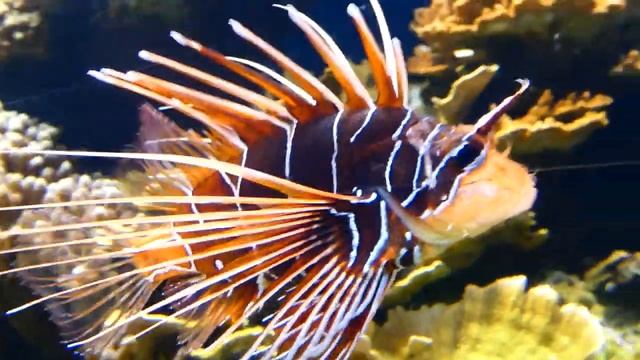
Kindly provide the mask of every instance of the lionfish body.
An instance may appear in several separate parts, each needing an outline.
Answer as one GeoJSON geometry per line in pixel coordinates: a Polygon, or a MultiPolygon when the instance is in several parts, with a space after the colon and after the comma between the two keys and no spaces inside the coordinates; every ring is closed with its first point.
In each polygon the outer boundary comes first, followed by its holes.
{"type": "Polygon", "coordinates": [[[71,345],[94,355],[136,339],[173,318],[183,320],[179,357],[204,346],[217,347],[249,322],[257,322],[265,328],[243,357],[347,359],[358,337],[372,317],[399,269],[436,256],[453,241],[477,234],[529,208],[535,197],[534,183],[526,169],[495,149],[490,135],[493,124],[525,86],[470,126],[450,126],[417,114],[407,107],[407,77],[398,39],[391,39],[378,2],[371,1],[381,31],[383,46],[381,50],[355,4],[348,7],[370,63],[378,92],[376,100],[368,93],[333,40],[317,24],[290,5],[283,7],[327,64],[345,92],[344,102],[312,75],[235,20],[230,22],[234,31],[261,50],[292,77],[292,81],[255,62],[225,56],[179,34],[171,33],[177,43],[195,50],[268,92],[270,97],[145,50],[139,54],[143,59],[162,65],[228,94],[226,99],[137,72],[122,73],[108,69],[90,72],[94,77],[142,95],[194,118],[204,126],[203,132],[182,129],[149,104],[141,107],[140,153],[48,152],[64,155],[137,159],[145,163],[149,194],[144,196],[34,205],[25,208],[96,205],[129,203],[149,208],[148,215],[129,219],[58,225],[37,229],[13,229],[8,234],[30,240],[46,234],[121,226],[121,231],[47,244],[35,241],[21,243],[5,253],[22,253],[54,248],[94,245],[95,250],[85,256],[18,267],[4,273],[19,272],[41,297],[15,310],[46,302],[71,345]],[[128,326],[157,312],[167,317],[132,333],[128,326]],[[77,266],[63,277],[43,276],[42,271],[68,264],[77,266]],[[98,296],[90,305],[78,305],[98,296]]]}

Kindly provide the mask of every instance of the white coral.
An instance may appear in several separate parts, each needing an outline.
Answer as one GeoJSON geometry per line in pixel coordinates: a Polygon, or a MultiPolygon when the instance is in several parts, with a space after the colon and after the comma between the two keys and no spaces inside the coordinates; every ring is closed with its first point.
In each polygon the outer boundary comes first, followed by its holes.
{"type": "Polygon", "coordinates": [[[42,5],[41,1],[27,0],[0,0],[0,57],[4,57],[10,54],[18,45],[22,45],[34,37],[42,23],[41,7],[42,5]]]}
{"type": "MultiPolygon", "coordinates": [[[[50,156],[12,153],[2,153],[0,157],[0,207],[30,204],[40,201],[45,192],[47,185],[69,175],[72,169],[71,163],[62,159],[50,156]]],[[[20,149],[43,150],[53,148],[58,132],[56,128],[45,123],[41,123],[25,114],[7,110],[0,103],[0,151],[20,149]]]]}

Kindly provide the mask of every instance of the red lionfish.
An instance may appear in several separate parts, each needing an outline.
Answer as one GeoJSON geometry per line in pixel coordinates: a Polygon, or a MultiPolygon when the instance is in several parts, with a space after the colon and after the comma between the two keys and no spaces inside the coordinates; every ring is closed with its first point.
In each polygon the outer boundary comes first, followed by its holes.
{"type": "Polygon", "coordinates": [[[236,20],[229,20],[233,31],[272,59],[292,80],[259,63],[222,54],[174,31],[173,39],[263,89],[269,96],[148,51],[140,51],[140,58],[165,67],[229,95],[224,98],[138,72],[123,73],[109,69],[88,72],[92,77],[142,95],[199,121],[204,131],[184,130],[148,103],[140,108],[139,152],[41,151],[49,154],[142,160],[153,193],[144,196],[75,201],[9,208],[16,209],[132,203],[157,209],[141,217],[11,230],[2,235],[35,236],[100,227],[139,224],[145,228],[76,240],[18,245],[4,254],[92,244],[96,250],[85,256],[14,268],[4,272],[24,274],[64,264],[79,264],[99,275],[80,283],[72,272],[59,277],[33,277],[28,282],[41,297],[9,313],[45,302],[70,345],[86,354],[100,354],[103,350],[137,338],[174,318],[190,322],[181,332],[179,358],[202,346],[218,346],[255,317],[265,328],[241,358],[346,359],[401,268],[435,257],[455,240],[478,234],[531,207],[536,195],[534,180],[526,168],[496,149],[491,131],[498,118],[528,86],[523,80],[520,89],[471,125],[451,126],[414,113],[408,106],[408,79],[399,40],[391,37],[378,0],[370,0],[382,41],[381,49],[357,5],[349,4],[347,11],[355,25],[371,67],[377,90],[375,101],[356,76],[343,52],[325,30],[291,5],[281,6],[330,68],[346,96],[344,102],[313,75],[236,20]],[[131,335],[127,326],[154,313],[166,313],[166,318],[131,335]],[[73,305],[97,294],[100,300],[88,307],[73,305]]]}

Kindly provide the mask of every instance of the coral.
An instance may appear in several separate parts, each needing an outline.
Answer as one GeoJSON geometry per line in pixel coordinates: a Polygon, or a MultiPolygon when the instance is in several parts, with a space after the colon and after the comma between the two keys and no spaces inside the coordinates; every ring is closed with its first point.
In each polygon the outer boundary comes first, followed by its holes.
{"type": "Polygon", "coordinates": [[[175,354],[176,350],[175,345],[175,340],[181,327],[190,326],[181,320],[169,319],[163,315],[148,315],[130,324],[128,329],[131,333],[135,333],[144,329],[151,325],[160,321],[164,321],[163,326],[157,327],[149,333],[133,341],[129,341],[117,348],[107,348],[99,357],[94,355],[86,356],[87,360],[111,359],[118,360],[134,360],[159,359],[170,358],[169,354],[175,354]]]}
{"type": "MultiPolygon", "coordinates": [[[[439,65],[448,65],[449,70],[472,65],[495,63],[506,69],[509,78],[524,76],[533,79],[538,86],[553,87],[561,83],[559,79],[574,84],[574,89],[589,89],[596,79],[605,79],[620,54],[627,51],[630,45],[637,45],[637,12],[638,3],[618,0],[434,0],[428,6],[416,9],[411,28],[430,49],[426,57],[422,50],[416,50],[414,55],[407,63],[431,63],[439,65]]],[[[428,72],[421,72],[421,66],[410,67],[409,71],[417,75],[432,75],[428,72]]]]}
{"type": "Polygon", "coordinates": [[[406,303],[427,285],[435,282],[447,276],[453,271],[469,267],[479,258],[488,247],[500,244],[511,244],[525,250],[530,250],[542,244],[548,238],[548,230],[543,228],[537,228],[534,213],[530,211],[515,217],[479,236],[462,240],[450,246],[445,252],[440,255],[439,260],[434,260],[430,258],[422,258],[422,264],[400,276],[400,280],[392,286],[385,297],[383,307],[388,308],[406,303]]]}
{"type": "Polygon", "coordinates": [[[417,267],[404,276],[391,287],[386,293],[384,298],[383,307],[387,308],[399,305],[407,302],[426,285],[451,274],[451,270],[443,261],[437,260],[429,264],[417,267]]]}
{"type": "Polygon", "coordinates": [[[41,8],[41,2],[36,0],[0,0],[0,59],[5,58],[15,52],[32,51],[40,46],[34,46],[34,42],[38,40],[37,34],[42,23],[41,8]]]}
{"type": "Polygon", "coordinates": [[[433,52],[431,48],[425,45],[419,45],[414,48],[414,55],[407,60],[407,68],[410,73],[417,75],[432,75],[441,73],[449,69],[449,65],[444,62],[444,59],[437,59],[437,56],[433,52]]]}
{"type": "Polygon", "coordinates": [[[589,308],[592,313],[600,318],[604,326],[606,341],[603,351],[596,356],[593,360],[635,360],[640,358],[640,310],[630,304],[636,304],[640,301],[637,290],[640,283],[640,252],[632,253],[618,249],[605,259],[599,262],[585,272],[583,276],[571,275],[556,271],[547,277],[544,282],[553,287],[565,301],[575,301],[589,308]]]}
{"type": "Polygon", "coordinates": [[[535,218],[535,214],[530,211],[510,219],[479,236],[471,238],[464,239],[450,246],[445,252],[440,255],[440,259],[448,266],[453,269],[459,269],[468,267],[483,253],[485,249],[493,245],[500,244],[511,244],[525,250],[530,250],[542,244],[548,238],[548,230],[544,228],[538,228],[535,218]]]}
{"type": "Polygon", "coordinates": [[[515,276],[498,280],[483,288],[472,285],[467,287],[461,301],[451,305],[438,304],[415,310],[396,309],[389,311],[387,322],[380,326],[372,324],[366,336],[358,345],[354,359],[542,359],[575,360],[584,359],[599,350],[604,342],[603,330],[597,319],[585,307],[574,304],[559,305],[559,295],[551,287],[544,285],[534,287],[525,292],[526,276],[515,276]]]}
{"type": "MultiPolygon", "coordinates": [[[[131,204],[109,204],[107,205],[84,205],[47,208],[24,211],[17,221],[15,226],[23,228],[36,228],[57,225],[134,217],[141,212],[137,207],[131,204]]],[[[47,203],[82,200],[115,198],[124,196],[120,184],[117,180],[103,178],[98,175],[73,175],[48,185],[41,202],[47,203]]],[[[108,244],[85,243],[81,245],[61,247],[55,247],[34,252],[19,253],[17,260],[18,265],[26,265],[73,258],[90,254],[96,254],[96,248],[105,247],[104,251],[108,251],[108,244]]],[[[19,236],[15,241],[21,245],[51,243],[90,238],[107,234],[113,232],[133,231],[135,226],[122,225],[120,229],[112,229],[105,227],[93,227],[80,230],[19,236]]],[[[101,262],[109,259],[97,260],[95,264],[69,264],[46,268],[40,271],[52,272],[48,276],[55,276],[59,274],[75,274],[81,283],[88,279],[80,279],[83,271],[86,270],[86,277],[97,276],[89,271],[93,267],[99,267],[101,262]]],[[[74,286],[78,282],[70,282],[67,286],[74,286]]]]}
{"type": "Polygon", "coordinates": [[[636,75],[640,74],[640,50],[632,49],[625,55],[615,67],[611,70],[612,74],[619,75],[636,75]]]}
{"type": "MultiPolygon", "coordinates": [[[[613,102],[613,98],[603,94],[593,95],[589,92],[571,93],[559,100],[555,100],[551,90],[545,90],[525,114],[514,118],[508,115],[503,115],[496,128],[495,136],[501,148],[510,148],[513,153],[517,155],[536,153],[548,150],[567,150],[584,141],[596,130],[609,125],[606,110],[613,102]]],[[[464,123],[466,115],[476,99],[484,90],[499,69],[499,65],[481,65],[473,71],[461,76],[452,83],[446,96],[441,98],[434,96],[430,98],[433,109],[439,120],[448,123],[464,123]]],[[[427,84],[422,90],[422,98],[431,90],[427,84]]]]}
{"type": "MultiPolygon", "coordinates": [[[[0,154],[0,207],[38,203],[46,191],[47,185],[62,178],[70,173],[72,167],[70,162],[51,156],[24,154],[6,154],[0,154]]],[[[58,133],[57,129],[49,125],[41,123],[25,114],[7,110],[0,105],[0,151],[21,148],[36,150],[52,149],[58,133]]],[[[5,213],[0,214],[0,225],[6,225],[15,219],[16,214],[9,214],[5,213]]]]}
{"type": "MultiPolygon", "coordinates": [[[[108,257],[97,257],[84,261],[70,262],[63,261],[91,255],[98,255],[114,251],[115,244],[103,241],[88,241],[71,246],[42,248],[34,251],[25,251],[17,253],[15,261],[17,266],[26,266],[61,261],[65,263],[19,272],[19,277],[25,283],[39,296],[44,296],[88,283],[97,280],[103,276],[112,276],[118,273],[108,257]]],[[[132,204],[110,204],[43,208],[23,211],[15,226],[25,228],[34,228],[122,218],[132,218],[141,212],[132,204]]],[[[73,175],[48,185],[41,202],[46,203],[68,201],[111,198],[124,196],[120,189],[118,181],[89,175],[73,175]]],[[[93,238],[109,234],[116,229],[110,227],[102,226],[73,231],[51,232],[20,235],[10,240],[17,247],[53,244],[59,242],[93,238]]],[[[64,324],[64,313],[81,313],[104,299],[105,292],[117,291],[118,287],[113,284],[102,292],[88,294],[80,300],[60,304],[52,308],[51,318],[59,324],[64,324]]],[[[87,314],[71,324],[79,328],[102,318],[110,307],[104,306],[87,314]]],[[[141,225],[121,225],[117,232],[142,230],[141,225]]],[[[31,333],[28,328],[21,331],[27,339],[31,333]]],[[[21,324],[14,324],[17,329],[22,329],[21,324]]]]}
{"type": "Polygon", "coordinates": [[[497,126],[496,137],[500,143],[506,147],[510,147],[515,154],[526,154],[549,150],[566,150],[582,142],[594,131],[607,125],[608,119],[605,110],[614,100],[608,96],[600,94],[592,95],[588,92],[570,94],[562,99],[555,101],[551,91],[546,89],[538,100],[525,115],[514,119],[508,115],[504,115],[497,126]]]}
{"type": "Polygon", "coordinates": [[[446,0],[433,0],[429,7],[417,9],[411,27],[423,40],[440,44],[439,40],[454,38],[471,35],[475,33],[488,33],[519,32],[523,33],[536,27],[546,25],[550,14],[571,13],[590,15],[622,11],[625,7],[625,1],[615,0],[571,0],[567,1],[559,0],[488,0],[482,1],[462,0],[458,1],[446,0]]]}
{"type": "Polygon", "coordinates": [[[435,109],[439,120],[448,123],[458,123],[463,121],[466,114],[475,99],[480,95],[487,85],[493,78],[500,66],[496,65],[482,65],[473,71],[460,77],[452,84],[448,95],[444,98],[433,97],[431,100],[435,109]]]}
{"type": "Polygon", "coordinates": [[[609,257],[602,261],[585,273],[584,277],[584,281],[588,283],[593,290],[611,293],[625,286],[629,286],[633,282],[640,283],[640,252],[631,253],[627,251],[617,250],[612,253],[609,257]]]}
{"type": "Polygon", "coordinates": [[[263,332],[263,328],[259,326],[253,326],[235,332],[230,336],[228,340],[217,347],[198,350],[191,353],[190,356],[195,359],[202,360],[232,360],[239,359],[242,355],[251,345],[259,335],[263,332]]]}

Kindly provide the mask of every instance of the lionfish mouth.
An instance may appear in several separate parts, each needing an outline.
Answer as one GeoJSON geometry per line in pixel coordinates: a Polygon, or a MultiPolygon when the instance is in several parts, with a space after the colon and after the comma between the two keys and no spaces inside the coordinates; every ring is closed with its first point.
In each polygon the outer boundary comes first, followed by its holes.
{"type": "Polygon", "coordinates": [[[229,21],[233,31],[272,59],[290,78],[253,61],[226,56],[174,31],[171,38],[263,89],[266,95],[146,50],[138,53],[142,59],[170,69],[228,95],[221,97],[135,71],[123,73],[109,68],[88,73],[97,79],[141,95],[199,121],[203,131],[183,130],[151,105],[141,106],[139,151],[116,153],[81,151],[10,151],[20,153],[133,159],[144,163],[148,192],[140,196],[88,199],[3,208],[41,212],[67,207],[96,207],[124,204],[150,210],[134,217],[54,224],[46,227],[14,228],[0,235],[15,237],[16,246],[0,254],[48,253],[50,260],[15,267],[0,274],[18,274],[40,297],[9,312],[14,313],[45,302],[72,348],[94,355],[134,340],[177,318],[189,324],[181,329],[178,358],[204,346],[215,348],[226,342],[235,331],[258,318],[264,329],[241,358],[347,358],[401,267],[414,264],[416,251],[433,257],[459,238],[475,235],[529,208],[535,197],[535,185],[527,170],[493,148],[492,129],[498,118],[527,87],[528,82],[471,126],[447,126],[432,118],[418,116],[407,106],[408,80],[399,39],[391,37],[378,0],[370,0],[382,38],[382,50],[356,4],[346,8],[362,41],[378,92],[375,100],[358,78],[338,45],[318,24],[292,6],[276,6],[287,12],[334,74],[345,95],[344,102],[313,75],[236,20],[229,21]],[[167,316],[134,330],[133,323],[159,312],[167,316]],[[83,256],[73,256],[66,249],[82,249],[83,256]],[[151,296],[161,288],[163,296],[151,296]]]}

